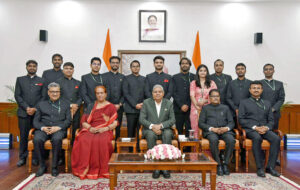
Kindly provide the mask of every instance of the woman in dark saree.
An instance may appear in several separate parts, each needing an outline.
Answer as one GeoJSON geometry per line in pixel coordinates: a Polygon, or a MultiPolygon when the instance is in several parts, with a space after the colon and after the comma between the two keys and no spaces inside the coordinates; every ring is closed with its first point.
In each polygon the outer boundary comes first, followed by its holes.
{"type": "Polygon", "coordinates": [[[115,106],[106,100],[107,94],[105,86],[96,86],[95,91],[97,100],[92,104],[90,104],[81,119],[81,130],[77,135],[74,142],[71,159],[72,159],[72,173],[77,176],[81,179],[90,179],[107,178],[109,177],[108,170],[109,169],[108,164],[110,158],[113,152],[113,148],[111,142],[113,139],[113,131],[119,122],[116,121],[117,117],[117,112],[115,106]]]}

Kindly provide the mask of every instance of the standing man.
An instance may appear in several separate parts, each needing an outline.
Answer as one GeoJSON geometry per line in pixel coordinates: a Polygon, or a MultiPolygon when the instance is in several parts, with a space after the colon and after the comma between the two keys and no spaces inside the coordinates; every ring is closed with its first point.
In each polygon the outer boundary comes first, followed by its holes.
{"type": "Polygon", "coordinates": [[[274,69],[274,65],[269,63],[264,65],[263,70],[265,77],[265,79],[261,81],[263,85],[263,89],[262,98],[269,101],[271,103],[273,115],[274,117],[274,125],[273,129],[277,130],[278,128],[280,116],[280,108],[284,102],[285,100],[285,93],[284,89],[283,84],[281,81],[275,80],[273,79],[273,75],[275,71],[274,69]]]}
{"type": "Polygon", "coordinates": [[[64,75],[61,69],[61,66],[63,62],[63,58],[62,55],[58,54],[54,54],[52,57],[52,59],[53,69],[45,70],[42,75],[42,78],[44,78],[46,83],[45,87],[46,86],[51,83],[56,81],[58,79],[64,76],[64,75]]]}
{"type": "Polygon", "coordinates": [[[219,91],[220,92],[221,104],[227,104],[226,101],[226,95],[228,86],[232,80],[232,78],[230,75],[224,74],[223,73],[224,65],[224,61],[220,59],[217,59],[214,63],[214,65],[215,73],[210,76],[211,80],[213,80],[216,84],[219,91]]]}
{"type": "Polygon", "coordinates": [[[238,63],[235,68],[238,78],[230,82],[230,83],[227,90],[226,99],[229,106],[233,112],[233,115],[235,119],[237,118],[239,105],[241,100],[248,98],[250,96],[249,89],[251,81],[245,78],[246,70],[246,65],[242,63],[238,63]]]}
{"type": "Polygon", "coordinates": [[[40,166],[36,174],[36,177],[42,176],[46,171],[47,167],[43,156],[45,153],[44,144],[46,140],[50,139],[52,144],[52,176],[56,177],[59,175],[58,164],[59,153],[60,153],[62,146],[62,141],[65,137],[67,133],[67,129],[71,123],[70,104],[60,98],[60,88],[59,84],[53,82],[48,85],[48,92],[49,100],[41,101],[37,106],[37,110],[33,122],[36,129],[33,141],[36,153],[40,163],[40,166]]]}
{"type": "Polygon", "coordinates": [[[124,110],[126,114],[127,120],[127,129],[128,137],[133,137],[137,134],[136,138],[137,136],[138,138],[139,124],[139,114],[141,109],[143,105],[144,97],[145,77],[140,75],[139,73],[140,69],[140,62],[136,60],[135,60],[131,62],[130,67],[132,74],[129,75],[125,77],[125,79],[123,83],[124,105],[124,110]]]}
{"type": "Polygon", "coordinates": [[[109,94],[107,98],[108,101],[115,105],[118,115],[118,125],[116,129],[116,139],[121,136],[120,135],[120,127],[122,126],[123,110],[124,97],[123,96],[122,87],[125,76],[123,74],[119,73],[119,68],[121,59],[117,56],[113,56],[108,60],[110,61],[111,71],[107,72],[108,73],[103,74],[104,79],[108,87],[107,91],[109,94]]]}
{"type": "Polygon", "coordinates": [[[253,81],[250,86],[249,90],[252,97],[242,100],[239,106],[239,111],[238,118],[239,116],[239,121],[242,127],[246,132],[246,136],[252,140],[253,148],[252,148],[257,168],[257,175],[260,177],[265,177],[264,164],[264,158],[261,147],[261,144],[264,139],[268,140],[270,144],[269,158],[268,163],[265,171],[269,173],[273,176],[278,177],[281,175],[275,170],[276,161],[278,156],[280,145],[281,139],[272,131],[274,124],[272,109],[270,102],[261,98],[261,95],[263,91],[263,84],[259,81],[253,81]]]}
{"type": "MultiPolygon", "coordinates": [[[[172,140],[173,133],[171,128],[175,123],[175,117],[172,102],[164,97],[164,89],[160,84],[153,86],[152,94],[152,98],[145,99],[144,101],[139,120],[142,126],[144,126],[143,130],[143,134],[147,141],[148,149],[153,148],[156,144],[156,140],[161,139],[163,144],[171,144],[172,140]]],[[[161,171],[156,169],[151,176],[157,180],[162,172],[164,178],[170,178],[170,172],[166,170],[161,171]]]]}
{"type": "Polygon", "coordinates": [[[79,88],[80,90],[80,81],[77,80],[73,78],[74,69],[74,65],[70,62],[66,62],[65,64],[64,62],[63,69],[64,77],[61,78],[56,81],[60,85],[61,89],[61,98],[68,102],[70,106],[71,115],[73,119],[72,124],[72,145],[75,139],[75,133],[78,128],[79,130],[80,124],[80,110],[79,110],[82,103],[82,97],[81,99],[79,88]]]}
{"type": "Polygon", "coordinates": [[[191,100],[190,99],[190,82],[194,80],[195,76],[195,74],[190,73],[191,61],[187,58],[185,57],[181,59],[179,63],[180,67],[180,73],[177,74],[172,77],[173,91],[173,96],[174,100],[173,102],[176,121],[176,127],[179,133],[179,134],[183,134],[183,127],[185,124],[185,135],[188,136],[189,130],[190,129],[191,129],[190,119],[189,115],[190,115],[191,100]]]}
{"type": "Polygon", "coordinates": [[[107,86],[104,80],[103,75],[99,73],[101,66],[101,59],[98,57],[93,57],[90,62],[91,72],[81,77],[81,86],[80,90],[82,98],[84,102],[84,108],[86,109],[89,104],[94,103],[95,99],[96,101],[95,91],[95,87],[98,86],[105,86],[107,90],[107,86]]]}
{"type": "Polygon", "coordinates": [[[234,133],[232,131],[234,127],[234,123],[230,109],[227,105],[220,104],[220,92],[216,89],[212,89],[209,93],[209,98],[211,103],[203,107],[202,111],[201,111],[199,119],[199,126],[203,131],[203,136],[209,140],[210,148],[212,155],[214,159],[218,163],[217,170],[217,174],[220,176],[227,175],[231,174],[228,166],[232,153],[234,149],[235,143],[234,133]],[[225,154],[224,159],[224,164],[221,162],[219,148],[219,141],[220,139],[224,140],[226,144],[225,154]]]}
{"type": "MultiPolygon", "coordinates": [[[[20,133],[19,157],[19,162],[18,160],[17,166],[19,167],[26,164],[26,161],[28,153],[27,149],[28,141],[29,130],[33,127],[33,120],[36,110],[36,106],[38,102],[44,99],[46,95],[46,91],[44,79],[41,78],[36,75],[38,64],[35,60],[28,60],[26,63],[27,76],[18,77],[16,81],[15,90],[15,99],[18,105],[18,109],[17,113],[18,117],[18,122],[20,133]]],[[[34,158],[32,161],[33,165],[39,165],[36,158],[34,153],[34,158]]]]}
{"type": "Polygon", "coordinates": [[[171,75],[167,74],[163,72],[164,62],[164,58],[161,56],[157,56],[153,59],[155,70],[156,71],[152,73],[147,75],[146,77],[146,81],[145,92],[147,98],[151,98],[152,97],[152,93],[151,92],[153,88],[154,85],[159,84],[162,86],[163,86],[165,94],[164,98],[170,99],[172,95],[173,86],[172,85],[172,79],[171,75]]]}

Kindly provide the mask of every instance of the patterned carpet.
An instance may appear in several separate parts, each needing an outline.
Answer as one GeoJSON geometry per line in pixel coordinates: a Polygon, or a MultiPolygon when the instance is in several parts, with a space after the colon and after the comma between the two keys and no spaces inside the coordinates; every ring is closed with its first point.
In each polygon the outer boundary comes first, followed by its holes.
{"type": "MultiPolygon", "coordinates": [[[[118,174],[118,187],[115,189],[122,190],[120,189],[129,190],[139,190],[154,189],[171,190],[176,189],[180,190],[193,189],[206,190],[210,189],[209,174],[207,174],[206,181],[206,187],[202,187],[201,174],[195,173],[172,173],[170,179],[165,179],[161,177],[156,180],[152,179],[151,173],[134,173],[124,174],[118,174]]],[[[60,174],[56,179],[49,174],[45,174],[44,176],[37,178],[32,175],[14,189],[19,190],[45,190],[43,189],[52,190],[61,190],[65,189],[72,190],[100,190],[109,189],[109,179],[87,180],[81,180],[71,174],[60,174]]],[[[266,178],[259,178],[253,173],[234,173],[229,176],[217,177],[217,190],[295,190],[300,189],[298,185],[283,177],[277,178],[273,177],[268,174],[266,178]]]]}

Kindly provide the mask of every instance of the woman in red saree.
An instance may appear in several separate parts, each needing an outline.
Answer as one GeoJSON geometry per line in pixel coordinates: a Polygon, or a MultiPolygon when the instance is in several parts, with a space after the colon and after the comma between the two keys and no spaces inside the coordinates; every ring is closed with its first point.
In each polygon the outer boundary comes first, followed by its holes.
{"type": "Polygon", "coordinates": [[[113,131],[117,124],[117,112],[115,106],[106,100],[107,95],[106,90],[104,86],[96,86],[95,91],[97,100],[92,104],[89,105],[86,112],[81,119],[81,130],[77,135],[74,142],[71,159],[72,169],[72,173],[77,176],[81,179],[90,179],[107,178],[109,177],[108,170],[109,170],[108,163],[112,153],[113,153],[113,148],[111,142],[113,138],[113,131]]]}

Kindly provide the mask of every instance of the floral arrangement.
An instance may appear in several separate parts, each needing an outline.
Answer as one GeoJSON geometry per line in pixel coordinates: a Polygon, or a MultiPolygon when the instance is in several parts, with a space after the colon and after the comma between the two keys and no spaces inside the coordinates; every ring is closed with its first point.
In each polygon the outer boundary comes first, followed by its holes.
{"type": "Polygon", "coordinates": [[[172,145],[166,144],[159,144],[161,145],[157,145],[151,149],[147,151],[147,157],[148,159],[163,160],[170,159],[168,160],[180,159],[181,157],[181,151],[179,149],[172,145]]]}

